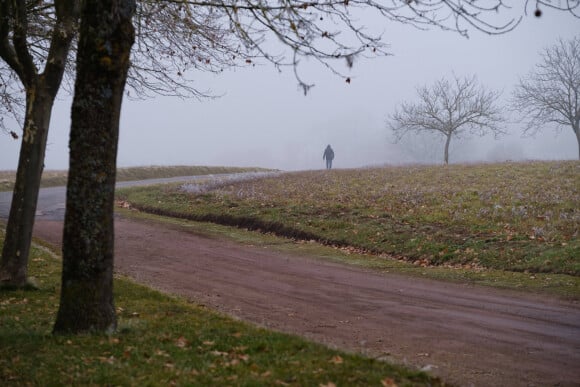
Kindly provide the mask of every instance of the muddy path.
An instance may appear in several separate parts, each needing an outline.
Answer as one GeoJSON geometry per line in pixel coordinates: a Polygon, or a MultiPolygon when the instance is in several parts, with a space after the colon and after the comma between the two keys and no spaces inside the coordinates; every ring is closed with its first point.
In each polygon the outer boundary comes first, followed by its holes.
{"type": "MultiPolygon", "coordinates": [[[[580,386],[580,304],[501,290],[377,273],[293,254],[237,244],[227,240],[193,234],[172,226],[146,221],[118,218],[116,222],[116,271],[158,289],[183,296],[232,316],[275,330],[297,334],[328,345],[424,369],[452,383],[464,386],[580,386]]],[[[60,247],[62,221],[38,219],[34,235],[60,247]]]]}

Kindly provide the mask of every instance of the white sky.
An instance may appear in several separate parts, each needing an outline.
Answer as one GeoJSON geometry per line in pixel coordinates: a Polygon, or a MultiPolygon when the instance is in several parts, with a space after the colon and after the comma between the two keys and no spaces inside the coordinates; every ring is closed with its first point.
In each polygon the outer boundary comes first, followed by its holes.
{"type": "MultiPolygon", "coordinates": [[[[422,161],[441,162],[443,152],[442,143],[422,139],[407,140],[404,144],[392,144],[384,120],[402,100],[414,101],[416,87],[454,73],[459,76],[475,74],[486,87],[503,90],[502,104],[508,98],[519,77],[528,73],[539,60],[539,50],[556,42],[558,37],[569,38],[580,32],[580,20],[566,13],[546,10],[541,18],[526,17],[516,30],[501,36],[489,36],[472,30],[470,40],[453,33],[438,31],[419,31],[409,26],[390,24],[384,25],[385,37],[394,56],[370,60],[360,59],[350,71],[341,61],[336,67],[352,75],[351,85],[315,63],[302,62],[300,71],[303,78],[316,84],[306,97],[300,90],[290,68],[280,73],[270,65],[225,72],[219,75],[198,73],[196,85],[203,90],[210,89],[222,98],[202,101],[163,97],[142,101],[124,100],[118,159],[118,166],[177,165],[207,165],[254,166],[292,170],[323,168],[322,153],[327,144],[332,144],[336,155],[334,167],[347,168],[381,164],[395,164],[422,161]]],[[[491,136],[460,142],[452,140],[450,162],[474,162],[513,159],[577,159],[578,146],[571,128],[566,128],[558,135],[550,128],[534,138],[521,138],[520,125],[510,125],[511,135],[495,141],[491,136]]],[[[70,98],[59,96],[52,118],[45,164],[47,169],[66,169],[68,165],[68,133],[70,122],[70,98]]],[[[16,169],[20,143],[1,133],[0,138],[0,170],[16,169]]]]}

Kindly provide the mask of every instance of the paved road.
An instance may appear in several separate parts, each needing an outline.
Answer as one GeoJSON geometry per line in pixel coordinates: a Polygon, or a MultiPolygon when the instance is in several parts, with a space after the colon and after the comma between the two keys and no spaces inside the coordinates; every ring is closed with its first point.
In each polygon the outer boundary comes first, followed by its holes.
{"type": "MultiPolygon", "coordinates": [[[[39,199],[37,205],[37,219],[50,220],[64,220],[66,196],[66,187],[42,188],[39,193],[39,199]]],[[[230,179],[238,177],[269,174],[266,172],[259,172],[251,173],[233,174],[217,174],[194,176],[185,176],[143,180],[118,182],[115,187],[120,188],[134,186],[142,186],[178,182],[185,182],[206,179],[230,179]]],[[[0,219],[8,219],[12,197],[12,191],[0,192],[0,219]]]]}

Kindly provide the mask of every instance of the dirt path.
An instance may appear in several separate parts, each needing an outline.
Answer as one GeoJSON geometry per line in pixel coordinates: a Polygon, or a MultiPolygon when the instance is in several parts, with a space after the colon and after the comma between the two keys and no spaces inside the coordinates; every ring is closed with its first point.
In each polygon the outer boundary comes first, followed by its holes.
{"type": "MultiPolygon", "coordinates": [[[[183,296],[244,320],[276,330],[293,333],[333,346],[427,369],[447,381],[464,386],[580,386],[580,304],[566,302],[485,288],[473,287],[392,275],[379,275],[363,270],[266,249],[238,245],[232,242],[195,235],[172,227],[126,219],[116,219],[116,271],[156,288],[183,296]]],[[[38,220],[35,227],[35,235],[57,245],[61,242],[62,222],[38,220]]]]}

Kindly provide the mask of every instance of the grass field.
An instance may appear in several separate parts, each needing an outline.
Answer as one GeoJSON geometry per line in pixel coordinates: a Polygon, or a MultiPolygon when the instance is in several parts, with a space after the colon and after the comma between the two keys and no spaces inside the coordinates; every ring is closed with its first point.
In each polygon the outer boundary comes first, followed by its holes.
{"type": "MultiPolygon", "coordinates": [[[[195,231],[227,233],[254,245],[274,245],[344,262],[355,260],[378,270],[397,270],[416,275],[475,282],[549,292],[578,299],[580,284],[580,162],[535,162],[481,165],[423,166],[285,173],[256,180],[207,180],[198,184],[172,185],[125,189],[118,193],[119,200],[146,211],[187,219],[210,221],[214,224],[164,219],[195,231]]],[[[233,320],[182,299],[170,297],[122,278],[115,278],[115,297],[120,329],[115,335],[53,336],[51,331],[58,306],[61,261],[47,250],[37,246],[32,249],[29,271],[39,290],[0,291],[0,385],[294,385],[299,386],[384,385],[443,385],[438,379],[384,362],[329,349],[293,336],[275,333],[233,320]]],[[[148,216],[137,211],[134,216],[148,216]]]]}
{"type": "Polygon", "coordinates": [[[576,161],[436,166],[413,166],[288,173],[256,180],[224,181],[208,181],[197,184],[171,185],[125,189],[119,193],[119,198],[134,207],[147,212],[241,227],[307,241],[312,240],[343,249],[407,261],[422,266],[460,267],[477,270],[483,268],[520,272],[580,275],[580,164],[576,161]]]}
{"type": "MultiPolygon", "coordinates": [[[[119,168],[117,171],[117,181],[129,181],[159,178],[200,175],[247,172],[252,171],[262,171],[265,169],[257,168],[244,168],[232,167],[210,166],[149,166],[144,167],[119,168]]],[[[67,172],[58,170],[47,170],[43,172],[41,187],[66,186],[67,180],[67,172]]],[[[15,178],[15,171],[0,171],[0,191],[9,191],[13,189],[15,178]]]]}
{"type": "Polygon", "coordinates": [[[53,336],[51,332],[58,306],[61,260],[44,249],[32,247],[30,273],[40,289],[33,291],[0,291],[0,386],[116,385],[149,386],[188,385],[209,386],[394,386],[438,386],[444,383],[421,372],[413,371],[384,362],[333,350],[289,335],[275,333],[227,318],[208,309],[160,293],[122,278],[115,278],[115,296],[119,327],[118,333],[109,335],[53,336]]]}

